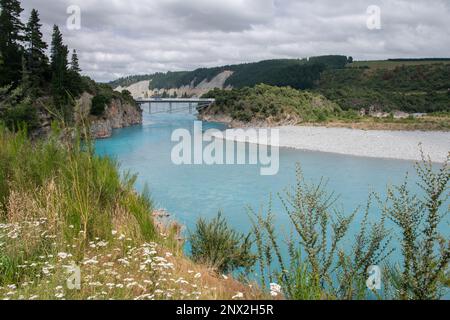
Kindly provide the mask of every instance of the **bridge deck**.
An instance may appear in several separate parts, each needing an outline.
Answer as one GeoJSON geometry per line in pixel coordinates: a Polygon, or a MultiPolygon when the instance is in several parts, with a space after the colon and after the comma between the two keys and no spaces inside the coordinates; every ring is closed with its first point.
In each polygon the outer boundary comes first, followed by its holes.
{"type": "Polygon", "coordinates": [[[188,111],[192,114],[194,110],[199,111],[212,105],[215,101],[215,99],[188,98],[187,98],[150,98],[146,99],[139,99],[135,100],[142,110],[148,105],[148,111],[150,114],[161,113],[174,113],[184,111],[188,111]],[[162,104],[168,105],[167,110],[152,110],[152,105],[157,105],[162,104]],[[189,107],[183,106],[180,104],[189,104],[189,107]]]}
{"type": "Polygon", "coordinates": [[[215,99],[211,99],[191,98],[149,98],[147,99],[139,99],[135,100],[137,104],[156,103],[210,103],[210,104],[215,102],[215,99]]]}

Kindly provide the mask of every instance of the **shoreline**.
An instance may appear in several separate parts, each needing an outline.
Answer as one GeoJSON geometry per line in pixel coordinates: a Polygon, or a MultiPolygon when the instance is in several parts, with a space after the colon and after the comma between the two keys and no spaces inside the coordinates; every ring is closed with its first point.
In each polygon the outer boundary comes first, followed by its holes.
{"type": "MultiPolygon", "coordinates": [[[[367,130],[343,128],[334,128],[315,126],[280,126],[276,127],[243,128],[244,130],[253,129],[257,130],[264,129],[278,129],[280,137],[279,147],[307,151],[330,153],[360,157],[414,161],[418,161],[422,160],[420,150],[422,149],[426,157],[430,156],[432,162],[439,163],[444,163],[450,151],[450,132],[438,131],[400,131],[378,130],[367,130]]],[[[234,139],[223,137],[226,140],[233,140],[237,142],[246,142],[260,144],[258,141],[252,141],[244,135],[239,135],[234,139]]],[[[269,145],[274,145],[269,142],[269,145]]]]}

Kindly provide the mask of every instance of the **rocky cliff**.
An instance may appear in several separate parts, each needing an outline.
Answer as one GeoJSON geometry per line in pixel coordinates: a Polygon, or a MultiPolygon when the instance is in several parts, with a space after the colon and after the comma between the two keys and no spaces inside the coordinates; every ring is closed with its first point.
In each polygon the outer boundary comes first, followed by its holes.
{"type": "Polygon", "coordinates": [[[106,105],[105,111],[102,116],[93,116],[89,114],[91,109],[93,96],[85,92],[78,101],[77,105],[78,107],[75,113],[75,121],[79,123],[83,119],[89,119],[90,130],[93,138],[100,139],[109,138],[112,134],[113,129],[117,129],[142,124],[142,110],[135,104],[120,98],[113,98],[107,106],[106,105]]]}
{"type": "Polygon", "coordinates": [[[189,85],[185,85],[177,88],[163,89],[149,89],[151,80],[140,81],[127,87],[118,86],[114,91],[121,92],[124,90],[128,90],[135,99],[152,97],[153,96],[160,96],[165,93],[171,96],[175,95],[179,97],[186,95],[190,97],[199,97],[216,88],[223,89],[227,88],[225,84],[227,80],[233,73],[232,71],[223,71],[211,79],[204,79],[196,85],[193,80],[189,85]]]}

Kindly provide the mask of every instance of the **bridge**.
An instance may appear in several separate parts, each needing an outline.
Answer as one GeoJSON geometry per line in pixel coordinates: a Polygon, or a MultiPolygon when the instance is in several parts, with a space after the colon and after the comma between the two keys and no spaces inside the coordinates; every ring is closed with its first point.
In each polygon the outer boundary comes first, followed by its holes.
{"type": "Polygon", "coordinates": [[[148,104],[148,110],[150,114],[161,113],[172,113],[188,111],[193,114],[194,110],[194,106],[197,111],[204,108],[208,107],[215,102],[215,99],[189,98],[148,98],[144,99],[135,99],[136,103],[144,110],[144,106],[148,104]],[[156,110],[152,110],[152,106],[159,105],[163,108],[156,110]]]}

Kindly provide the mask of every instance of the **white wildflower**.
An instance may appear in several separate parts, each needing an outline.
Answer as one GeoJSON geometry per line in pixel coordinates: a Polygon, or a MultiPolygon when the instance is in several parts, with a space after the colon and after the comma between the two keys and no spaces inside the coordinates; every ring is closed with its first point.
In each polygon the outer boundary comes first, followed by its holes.
{"type": "Polygon", "coordinates": [[[65,259],[68,257],[68,254],[64,252],[60,252],[59,254],[58,252],[58,256],[59,258],[64,260],[65,259]]]}
{"type": "Polygon", "coordinates": [[[281,290],[282,290],[281,286],[275,283],[271,283],[270,286],[270,293],[272,297],[277,297],[280,293],[281,295],[281,290]]]}
{"type": "Polygon", "coordinates": [[[244,298],[244,294],[241,292],[237,292],[235,296],[232,297],[233,300],[239,299],[243,299],[244,298]]]}

